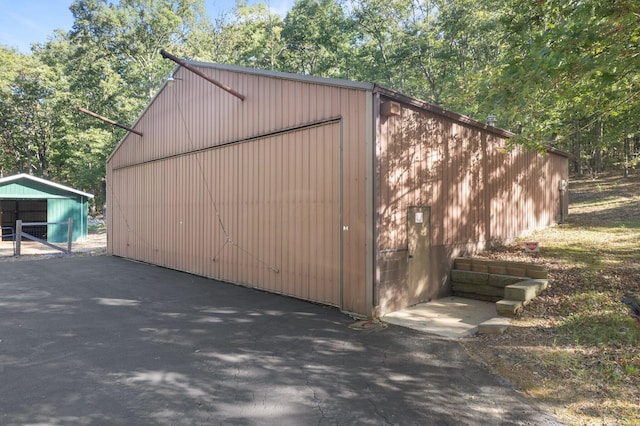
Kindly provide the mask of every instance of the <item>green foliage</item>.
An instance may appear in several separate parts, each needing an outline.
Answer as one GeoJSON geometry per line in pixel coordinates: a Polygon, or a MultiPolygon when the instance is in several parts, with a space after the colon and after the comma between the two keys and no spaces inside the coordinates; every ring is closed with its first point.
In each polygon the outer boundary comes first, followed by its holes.
{"type": "Polygon", "coordinates": [[[121,0],[115,3],[104,0],[77,0],[69,7],[74,17],[73,29],[67,33],[57,32],[45,45],[35,45],[32,55],[23,55],[7,49],[0,49],[1,71],[0,111],[2,147],[0,162],[2,173],[28,172],[53,179],[96,194],[96,204],[101,205],[106,159],[125,132],[112,127],[78,112],[78,107],[83,107],[121,123],[132,123],[176,64],[162,59],[158,52],[163,48],[184,56],[195,43],[187,43],[191,36],[199,40],[208,23],[201,0],[147,0],[121,0]]]}
{"type": "Polygon", "coordinates": [[[349,61],[353,49],[350,43],[353,38],[353,25],[347,18],[341,6],[333,0],[298,0],[285,18],[281,36],[284,42],[284,48],[280,56],[282,63],[282,69],[286,71],[319,76],[349,78],[351,65],[349,61]]]}
{"type": "Polygon", "coordinates": [[[50,68],[46,67],[30,56],[0,48],[0,66],[3,70],[1,78],[3,82],[0,91],[0,138],[2,142],[2,155],[0,163],[3,173],[13,171],[32,173],[41,176],[48,176],[51,158],[59,152],[60,146],[58,138],[64,131],[64,124],[59,114],[66,104],[66,94],[56,88],[57,78],[50,68]]]}
{"type": "Polygon", "coordinates": [[[275,13],[263,2],[250,4],[245,0],[239,0],[233,9],[212,20],[205,14],[203,0],[75,0],[70,8],[75,21],[70,32],[56,32],[46,44],[36,45],[29,56],[0,46],[0,172],[5,175],[21,171],[49,177],[100,196],[106,158],[125,133],[77,112],[81,106],[124,124],[132,124],[175,65],[159,56],[160,48],[186,58],[304,74],[374,82],[484,121],[489,114],[498,115],[498,125],[518,133],[512,141],[538,147],[548,144],[573,152],[575,169],[597,171],[605,167],[633,168],[640,159],[640,66],[640,5],[634,0],[601,1],[455,0],[297,0],[284,18],[275,13]]]}
{"type": "Polygon", "coordinates": [[[516,141],[536,145],[550,142],[575,153],[577,164],[582,160],[595,160],[596,155],[613,154],[621,145],[628,132],[637,130],[637,117],[640,110],[640,72],[638,65],[640,50],[640,5],[634,0],[621,0],[606,2],[598,0],[533,2],[521,0],[513,0],[504,8],[501,21],[508,45],[501,65],[484,97],[484,103],[503,113],[505,125],[512,128],[522,127],[523,133],[516,141]]]}

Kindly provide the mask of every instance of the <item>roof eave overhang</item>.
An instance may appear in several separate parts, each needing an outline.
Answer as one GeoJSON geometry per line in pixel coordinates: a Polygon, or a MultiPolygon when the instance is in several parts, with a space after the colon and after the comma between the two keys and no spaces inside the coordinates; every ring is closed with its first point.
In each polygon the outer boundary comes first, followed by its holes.
{"type": "Polygon", "coordinates": [[[407,95],[397,91],[376,85],[373,92],[379,93],[384,96],[393,100],[410,105],[440,116],[481,129],[505,138],[510,138],[516,135],[509,131],[483,123],[470,117],[460,114],[454,112],[407,95]]]}
{"type": "Polygon", "coordinates": [[[23,173],[4,178],[0,178],[0,184],[8,183],[16,181],[21,179],[25,179],[58,189],[69,192],[89,198],[94,198],[94,195],[81,191],[59,184],[40,178],[30,175],[23,173]]]}

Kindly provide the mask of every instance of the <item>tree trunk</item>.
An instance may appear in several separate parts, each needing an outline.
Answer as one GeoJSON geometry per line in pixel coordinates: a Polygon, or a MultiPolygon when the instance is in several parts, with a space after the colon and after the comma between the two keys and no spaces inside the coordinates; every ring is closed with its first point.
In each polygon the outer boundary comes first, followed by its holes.
{"type": "Polygon", "coordinates": [[[602,155],[603,139],[604,131],[604,127],[601,121],[598,121],[597,126],[597,142],[595,150],[595,174],[603,172],[602,155]]]}
{"type": "Polygon", "coordinates": [[[630,142],[630,138],[629,138],[627,133],[625,131],[624,144],[624,171],[623,175],[626,179],[628,177],[629,173],[628,168],[629,170],[629,160],[630,142]]]}
{"type": "Polygon", "coordinates": [[[576,120],[575,125],[575,129],[576,131],[574,141],[574,171],[578,176],[582,176],[581,148],[581,133],[580,124],[579,120],[576,120]]]}

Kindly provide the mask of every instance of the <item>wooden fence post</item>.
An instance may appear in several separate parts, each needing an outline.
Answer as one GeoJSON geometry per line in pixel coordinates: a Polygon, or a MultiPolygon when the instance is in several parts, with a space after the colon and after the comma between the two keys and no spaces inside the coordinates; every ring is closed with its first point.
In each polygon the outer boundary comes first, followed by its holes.
{"type": "Polygon", "coordinates": [[[21,255],[21,250],[22,228],[22,220],[18,220],[16,222],[15,249],[15,253],[16,257],[21,255]]]}

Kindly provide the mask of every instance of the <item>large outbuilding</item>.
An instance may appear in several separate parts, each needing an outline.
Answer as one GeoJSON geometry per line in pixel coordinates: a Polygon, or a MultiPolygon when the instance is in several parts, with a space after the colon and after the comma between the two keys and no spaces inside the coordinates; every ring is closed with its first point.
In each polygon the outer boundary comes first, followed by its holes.
{"type": "Polygon", "coordinates": [[[371,317],[452,293],[448,277],[452,259],[557,223],[566,212],[567,155],[551,149],[544,153],[506,147],[512,134],[377,85],[189,61],[175,71],[133,126],[137,133],[129,132],[110,156],[107,163],[108,253],[256,288],[339,307],[344,311],[371,317]],[[192,72],[193,68],[216,84],[192,72]]]}
{"type": "Polygon", "coordinates": [[[73,219],[72,234],[72,241],[82,241],[87,238],[88,230],[88,204],[93,195],[51,181],[26,174],[18,174],[0,179],[0,220],[3,230],[3,239],[12,239],[14,234],[17,220],[30,223],[53,223],[48,225],[27,226],[22,230],[36,237],[55,243],[68,242],[68,226],[60,223],[73,219]]]}

